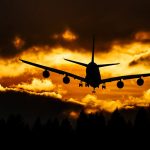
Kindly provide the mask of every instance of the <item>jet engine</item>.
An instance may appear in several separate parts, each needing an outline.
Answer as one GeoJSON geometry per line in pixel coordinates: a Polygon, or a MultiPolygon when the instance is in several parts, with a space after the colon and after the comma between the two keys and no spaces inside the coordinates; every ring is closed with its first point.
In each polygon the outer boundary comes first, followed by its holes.
{"type": "Polygon", "coordinates": [[[63,82],[66,84],[69,84],[70,82],[70,78],[66,76],[63,78],[63,82]]]}
{"type": "Polygon", "coordinates": [[[144,84],[144,80],[140,78],[137,80],[137,85],[140,86],[142,86],[144,84]]]}
{"type": "Polygon", "coordinates": [[[43,70],[43,76],[44,78],[48,78],[50,75],[49,71],[45,70],[44,72],[43,70]]]}
{"type": "Polygon", "coordinates": [[[122,81],[118,81],[117,84],[118,89],[119,88],[123,88],[124,87],[124,83],[122,81]]]}

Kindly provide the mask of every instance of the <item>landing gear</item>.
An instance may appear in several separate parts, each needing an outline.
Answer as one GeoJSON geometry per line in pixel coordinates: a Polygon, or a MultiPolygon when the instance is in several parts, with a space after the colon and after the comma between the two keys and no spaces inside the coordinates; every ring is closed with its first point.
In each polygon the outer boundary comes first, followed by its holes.
{"type": "Polygon", "coordinates": [[[83,87],[83,85],[81,81],[79,84],[79,87],[83,87]]]}
{"type": "Polygon", "coordinates": [[[92,92],[94,95],[96,93],[95,88],[94,88],[92,92]]]}
{"type": "Polygon", "coordinates": [[[85,83],[85,87],[89,87],[89,84],[87,83],[85,83]]]}
{"type": "Polygon", "coordinates": [[[106,87],[105,83],[104,82],[102,85],[102,90],[107,88],[106,87]]]}

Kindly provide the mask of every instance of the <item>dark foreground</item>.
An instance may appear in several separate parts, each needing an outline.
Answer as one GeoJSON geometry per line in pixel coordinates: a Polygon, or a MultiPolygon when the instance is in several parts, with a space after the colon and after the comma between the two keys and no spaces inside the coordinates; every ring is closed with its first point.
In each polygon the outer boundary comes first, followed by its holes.
{"type": "Polygon", "coordinates": [[[45,146],[58,148],[57,147],[62,146],[66,148],[70,147],[71,149],[79,144],[86,146],[90,144],[94,146],[97,145],[107,147],[112,146],[114,147],[119,146],[120,148],[132,144],[132,146],[138,146],[138,144],[145,146],[150,139],[150,120],[149,109],[140,108],[137,113],[134,121],[133,122],[125,120],[125,119],[117,109],[107,121],[103,114],[104,113],[93,114],[87,115],[83,112],[81,112],[79,118],[77,119],[76,124],[72,126],[71,122],[66,118],[60,122],[56,119],[50,120],[46,120],[48,121],[42,124],[40,118],[37,119],[32,126],[30,126],[24,122],[22,117],[19,115],[11,116],[6,119],[1,118],[0,123],[0,130],[1,144],[5,142],[7,143],[5,146],[11,145],[12,146],[20,145],[24,147],[28,145],[36,146],[40,146],[44,147],[45,146]],[[120,147],[119,145],[123,145],[120,147]]]}

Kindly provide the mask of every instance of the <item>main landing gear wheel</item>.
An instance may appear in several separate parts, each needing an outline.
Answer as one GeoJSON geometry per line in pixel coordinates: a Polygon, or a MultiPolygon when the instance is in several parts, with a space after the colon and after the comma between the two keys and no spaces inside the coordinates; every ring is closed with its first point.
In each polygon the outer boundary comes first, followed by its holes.
{"type": "Polygon", "coordinates": [[[102,90],[107,88],[106,87],[105,83],[104,82],[102,85],[102,90]]]}
{"type": "Polygon", "coordinates": [[[79,87],[83,87],[83,85],[81,81],[79,84],[79,87]]]}
{"type": "Polygon", "coordinates": [[[89,84],[87,83],[85,83],[85,87],[89,87],[89,84]]]}
{"type": "Polygon", "coordinates": [[[92,92],[94,95],[96,93],[95,88],[94,88],[92,92]]]}

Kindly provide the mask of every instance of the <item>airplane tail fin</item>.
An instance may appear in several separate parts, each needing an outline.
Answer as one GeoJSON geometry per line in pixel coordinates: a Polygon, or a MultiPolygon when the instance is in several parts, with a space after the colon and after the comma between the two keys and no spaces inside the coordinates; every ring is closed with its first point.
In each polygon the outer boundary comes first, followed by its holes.
{"type": "Polygon", "coordinates": [[[87,64],[80,62],[75,61],[67,59],[63,59],[65,60],[79,65],[87,67],[87,64]]]}
{"type": "Polygon", "coordinates": [[[94,56],[95,44],[95,36],[93,36],[93,41],[92,54],[92,61],[94,64],[94,56]]]}
{"type": "MultiPolygon", "coordinates": [[[[95,36],[93,36],[93,41],[92,54],[92,61],[94,64],[94,58],[95,44],[95,36]]],[[[111,64],[102,64],[97,66],[100,67],[104,67],[108,66],[117,65],[121,63],[113,63],[111,64]]]]}
{"type": "Polygon", "coordinates": [[[113,63],[111,64],[102,64],[97,66],[100,67],[104,67],[108,66],[117,65],[121,63],[113,63]]]}
{"type": "MultiPolygon", "coordinates": [[[[81,62],[80,62],[72,60],[67,59],[63,59],[65,60],[79,65],[87,67],[89,65],[81,62]]],[[[92,53],[92,63],[94,63],[94,58],[95,44],[95,36],[93,36],[93,40],[92,53]]],[[[117,65],[121,63],[113,63],[111,64],[101,64],[97,66],[100,67],[104,67],[108,66],[117,65]]]]}

